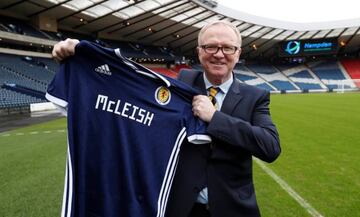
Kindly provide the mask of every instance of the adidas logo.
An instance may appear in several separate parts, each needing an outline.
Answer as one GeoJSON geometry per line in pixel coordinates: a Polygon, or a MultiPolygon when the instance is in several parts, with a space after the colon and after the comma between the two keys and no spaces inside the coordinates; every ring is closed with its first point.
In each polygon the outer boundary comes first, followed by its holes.
{"type": "Polygon", "coordinates": [[[107,64],[103,64],[105,65],[102,65],[96,68],[95,69],[96,72],[108,75],[111,75],[112,74],[110,70],[108,65],[107,64]]]}

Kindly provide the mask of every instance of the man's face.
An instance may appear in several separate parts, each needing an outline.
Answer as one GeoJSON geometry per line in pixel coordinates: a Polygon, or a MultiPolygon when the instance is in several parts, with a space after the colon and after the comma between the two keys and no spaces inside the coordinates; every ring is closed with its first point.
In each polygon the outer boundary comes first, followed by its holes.
{"type": "MultiPolygon", "coordinates": [[[[213,54],[205,52],[204,48],[198,47],[198,53],[199,59],[201,63],[204,68],[206,75],[210,82],[216,85],[220,85],[229,79],[232,75],[232,71],[236,63],[238,62],[241,50],[238,48],[234,54],[225,54],[220,50],[216,53],[213,54]]],[[[213,47],[239,47],[236,33],[230,27],[222,25],[215,25],[210,27],[205,31],[200,39],[200,43],[199,46],[205,45],[213,47]]]]}

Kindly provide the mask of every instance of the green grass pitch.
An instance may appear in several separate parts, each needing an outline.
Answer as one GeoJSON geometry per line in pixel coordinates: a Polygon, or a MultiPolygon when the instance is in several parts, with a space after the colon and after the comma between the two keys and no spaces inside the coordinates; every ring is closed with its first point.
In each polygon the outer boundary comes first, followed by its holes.
{"type": "MultiPolygon", "coordinates": [[[[280,134],[282,153],[276,162],[266,165],[280,177],[318,212],[327,217],[353,217],[360,216],[360,93],[328,94],[303,94],[271,95],[271,112],[280,134]]],[[[0,217],[45,217],[60,216],[64,178],[66,149],[66,122],[64,118],[7,132],[0,133],[0,217]]],[[[254,162],[254,177],[258,201],[263,217],[305,217],[311,215],[254,162]]]]}

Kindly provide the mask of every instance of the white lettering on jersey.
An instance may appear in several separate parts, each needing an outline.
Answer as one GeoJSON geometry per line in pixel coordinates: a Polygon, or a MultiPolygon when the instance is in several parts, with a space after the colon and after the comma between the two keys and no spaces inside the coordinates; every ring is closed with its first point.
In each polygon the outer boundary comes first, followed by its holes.
{"type": "Polygon", "coordinates": [[[147,110],[131,104],[132,103],[126,102],[124,102],[121,106],[121,100],[119,99],[116,101],[109,100],[108,96],[98,94],[95,106],[95,109],[104,111],[116,114],[117,115],[121,116],[148,126],[151,126],[151,123],[154,117],[154,113],[147,111],[147,110]],[[101,106],[102,103],[102,108],[101,106]]]}

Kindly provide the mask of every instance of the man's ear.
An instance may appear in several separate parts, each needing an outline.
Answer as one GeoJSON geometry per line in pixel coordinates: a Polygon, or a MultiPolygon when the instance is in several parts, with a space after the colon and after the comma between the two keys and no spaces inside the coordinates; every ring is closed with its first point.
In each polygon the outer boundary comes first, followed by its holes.
{"type": "Polygon", "coordinates": [[[239,47],[238,54],[238,61],[239,61],[242,51],[241,47],[240,49],[239,47]]]}

